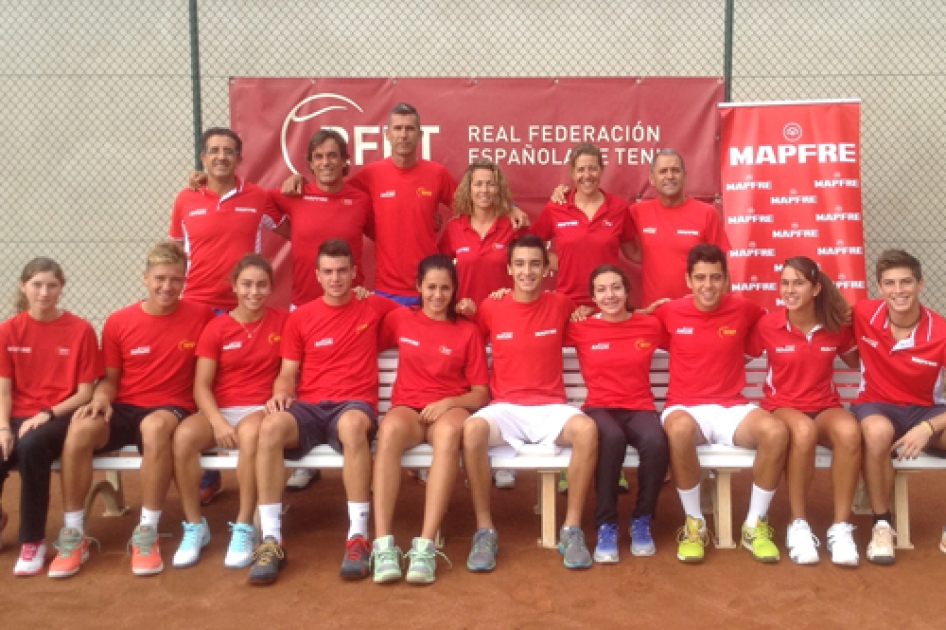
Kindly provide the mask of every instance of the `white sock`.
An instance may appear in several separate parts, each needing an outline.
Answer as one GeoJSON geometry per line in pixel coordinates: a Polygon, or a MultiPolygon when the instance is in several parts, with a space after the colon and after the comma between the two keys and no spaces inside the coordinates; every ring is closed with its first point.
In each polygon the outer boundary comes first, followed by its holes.
{"type": "Polygon", "coordinates": [[[705,522],[701,507],[700,490],[699,482],[696,486],[688,490],[677,489],[685,514],[690,517],[701,519],[705,522]]]}
{"type": "Polygon", "coordinates": [[[348,507],[350,522],[350,526],[348,534],[348,540],[353,537],[359,535],[367,539],[368,527],[368,521],[370,505],[368,502],[361,503],[357,502],[348,502],[348,507]]]}
{"type": "Polygon", "coordinates": [[[84,509],[71,512],[64,512],[64,527],[77,530],[82,535],[84,535],[84,509]]]}
{"type": "Polygon", "coordinates": [[[774,489],[770,491],[764,490],[753,484],[750,499],[750,504],[745,523],[748,527],[755,527],[759,518],[765,517],[773,497],[775,493],[774,489]]]}
{"type": "Polygon", "coordinates": [[[150,526],[157,529],[162,512],[161,510],[152,510],[142,507],[140,525],[150,526]]]}
{"type": "Polygon", "coordinates": [[[272,537],[276,539],[282,545],[281,524],[282,503],[259,505],[260,520],[263,538],[272,537]]]}

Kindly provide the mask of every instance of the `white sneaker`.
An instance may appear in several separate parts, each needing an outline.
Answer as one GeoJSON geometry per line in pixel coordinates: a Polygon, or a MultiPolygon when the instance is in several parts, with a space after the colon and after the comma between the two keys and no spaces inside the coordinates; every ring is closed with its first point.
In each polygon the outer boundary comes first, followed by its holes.
{"type": "Polygon", "coordinates": [[[44,540],[38,543],[27,543],[22,545],[20,554],[14,569],[14,575],[23,577],[37,575],[43,571],[44,567],[46,551],[46,545],[44,540]]]}
{"type": "Polygon", "coordinates": [[[852,534],[854,526],[848,523],[843,522],[832,525],[827,532],[827,549],[831,553],[832,561],[835,565],[856,567],[859,563],[859,555],[852,534]]]}
{"type": "Polygon", "coordinates": [[[815,537],[806,521],[802,519],[797,519],[788,526],[786,540],[786,546],[788,550],[790,559],[797,564],[804,565],[817,564],[820,560],[817,548],[820,544],[817,538],[815,537]]]}
{"type": "Polygon", "coordinates": [[[499,469],[494,472],[494,482],[496,487],[500,489],[513,489],[516,483],[514,471],[506,469],[499,469]]]}
{"type": "Polygon", "coordinates": [[[296,468],[292,473],[286,483],[286,489],[292,491],[301,491],[308,487],[308,486],[316,475],[316,471],[304,468],[296,468]]]}
{"type": "Polygon", "coordinates": [[[867,549],[867,558],[871,563],[886,565],[893,564],[895,559],[894,542],[896,533],[887,521],[881,520],[874,525],[872,531],[872,537],[867,549]]]}
{"type": "Polygon", "coordinates": [[[183,534],[181,542],[173,557],[172,566],[176,568],[187,568],[195,565],[199,560],[201,549],[209,543],[211,537],[209,531],[206,519],[202,518],[201,524],[192,524],[187,522],[183,522],[183,534]]]}

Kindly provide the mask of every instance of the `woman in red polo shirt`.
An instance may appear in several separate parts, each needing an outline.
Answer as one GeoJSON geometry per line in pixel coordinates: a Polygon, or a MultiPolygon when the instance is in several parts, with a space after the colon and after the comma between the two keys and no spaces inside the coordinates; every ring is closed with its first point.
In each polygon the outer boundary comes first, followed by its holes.
{"type": "Polygon", "coordinates": [[[273,272],[268,260],[256,254],[246,254],[236,264],[231,279],[238,303],[235,309],[212,320],[204,329],[197,344],[194,395],[199,411],[181,422],[173,437],[174,472],[185,517],[182,541],[172,561],[176,568],[190,567],[198,562],[201,548],[209,542],[210,535],[206,519],[202,518],[199,499],[200,453],[213,448],[239,449],[237,475],[240,491],[240,506],[236,522],[230,525],[232,535],[224,563],[227,568],[240,568],[250,565],[256,541],[252,515],[256,507],[255,456],[260,422],[265,414],[264,403],[271,395],[273,382],[278,373],[281,361],[279,352],[282,330],[288,316],[288,312],[267,307],[266,302],[273,289],[273,272]]]}
{"type": "Polygon", "coordinates": [[[395,581],[401,578],[400,553],[391,534],[394,510],[401,478],[401,456],[404,450],[426,441],[433,447],[433,461],[428,476],[422,532],[406,555],[410,558],[406,579],[410,582],[423,584],[435,581],[436,554],[434,538],[447,507],[456,476],[464,421],[471,413],[484,405],[488,398],[488,378],[484,345],[481,334],[475,324],[456,315],[457,273],[450,259],[440,253],[423,259],[418,268],[417,285],[421,306],[392,311],[386,316],[381,329],[381,347],[397,347],[399,351],[398,371],[391,397],[391,406],[379,426],[373,474],[376,536],[372,553],[375,583],[395,581]]]}
{"type": "Polygon", "coordinates": [[[598,456],[595,475],[597,542],[593,559],[598,563],[617,563],[619,556],[617,544],[619,530],[617,508],[618,485],[628,443],[638,451],[640,458],[637,501],[630,521],[631,551],[633,555],[646,556],[655,554],[655,545],[650,530],[658,496],[668,465],[668,443],[655,407],[649,377],[651,360],[655,350],[666,342],[661,323],[653,317],[628,311],[629,283],[623,271],[613,265],[601,265],[593,270],[588,285],[589,292],[599,310],[598,314],[578,322],[569,322],[564,343],[575,348],[587,390],[586,402],[582,409],[598,426],[598,456]]]}
{"type": "MultiPolygon", "coordinates": [[[[88,322],[58,307],[58,301],[65,283],[64,274],[59,264],[49,258],[36,258],[28,263],[21,274],[16,305],[18,314],[0,324],[0,465],[0,487],[11,469],[18,468],[21,480],[19,541],[23,545],[13,573],[18,576],[33,576],[43,571],[47,548],[44,540],[48,505],[51,463],[61,455],[72,413],[80,406],[90,401],[94,383],[104,372],[95,332],[88,322]]],[[[8,516],[0,510],[0,531],[6,524],[8,516]]]]}
{"type": "Polygon", "coordinates": [[[600,182],[604,168],[601,150],[590,143],[581,143],[572,148],[569,159],[569,170],[573,183],[573,189],[567,192],[563,203],[548,202],[530,230],[545,241],[553,241],[558,260],[557,291],[566,295],[578,305],[593,306],[593,301],[587,290],[588,279],[592,270],[602,264],[617,265],[620,250],[629,258],[632,254],[633,228],[630,221],[626,201],[600,189],[600,182]]]}
{"type": "Polygon", "coordinates": [[[820,444],[833,449],[831,474],[834,490],[834,523],[827,531],[827,547],[835,564],[856,567],[859,558],[848,521],[861,461],[861,439],[859,427],[854,417],[843,408],[833,382],[833,361],[838,357],[853,368],[859,364],[850,319],[850,307],[833,283],[810,258],[799,256],[786,260],[781,274],[780,291],[785,308],[766,315],[755,325],[747,350],[754,356],[767,353],[768,371],[761,406],[783,421],[790,429],[790,444],[786,472],[792,520],[788,528],[786,546],[793,561],[800,564],[818,563],[817,541],[806,520],[806,496],[812,482],[816,446],[820,444]]]}
{"type": "Polygon", "coordinates": [[[509,217],[512,210],[512,196],[505,176],[496,164],[481,160],[473,163],[466,170],[457,188],[453,201],[454,217],[448,224],[439,242],[440,252],[454,260],[458,277],[457,300],[462,309],[470,302],[476,307],[492,292],[502,288],[512,288],[512,282],[507,270],[506,248],[521,232],[514,229],[509,217]]]}

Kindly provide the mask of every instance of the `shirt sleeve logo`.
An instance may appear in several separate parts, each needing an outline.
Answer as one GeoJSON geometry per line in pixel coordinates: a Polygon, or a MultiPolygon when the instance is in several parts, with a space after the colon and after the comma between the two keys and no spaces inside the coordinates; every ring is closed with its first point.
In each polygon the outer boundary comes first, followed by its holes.
{"type": "Polygon", "coordinates": [[[257,214],[258,212],[259,211],[255,208],[247,207],[235,207],[235,212],[240,213],[246,213],[257,214]]]}
{"type": "Polygon", "coordinates": [[[324,338],[313,343],[315,348],[327,347],[333,345],[334,341],[333,338],[324,338]]]}
{"type": "Polygon", "coordinates": [[[443,354],[449,357],[452,353],[452,349],[449,348],[445,346],[439,346],[439,351],[443,354]]]}
{"type": "Polygon", "coordinates": [[[142,346],[140,347],[134,348],[130,350],[129,354],[132,356],[145,355],[150,354],[150,346],[142,346]]]}
{"type": "Polygon", "coordinates": [[[70,349],[67,347],[61,347],[61,346],[56,348],[56,351],[59,356],[68,356],[70,353],[70,349]]]}

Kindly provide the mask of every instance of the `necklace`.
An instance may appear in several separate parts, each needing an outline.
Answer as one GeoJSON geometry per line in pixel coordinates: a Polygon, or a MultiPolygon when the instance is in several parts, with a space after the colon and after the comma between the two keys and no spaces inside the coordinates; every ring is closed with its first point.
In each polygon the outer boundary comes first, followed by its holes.
{"type": "Polygon", "coordinates": [[[259,322],[256,327],[251,330],[241,321],[236,319],[231,312],[231,317],[238,323],[239,323],[245,332],[248,338],[252,338],[255,333],[259,331],[263,324],[263,320],[265,319],[265,316],[259,320],[259,322]]]}
{"type": "Polygon", "coordinates": [[[919,317],[911,324],[906,326],[902,326],[896,323],[888,317],[888,320],[891,326],[899,329],[906,330],[913,329],[919,322],[922,317],[922,312],[919,317]]]}

